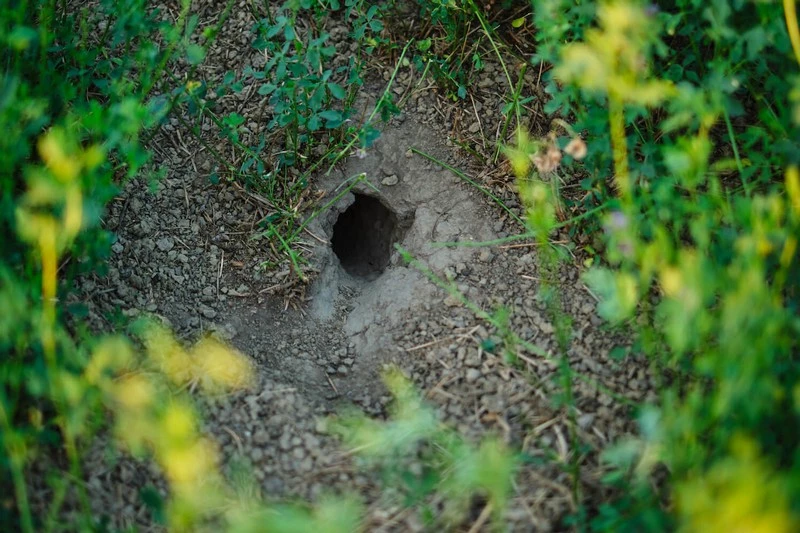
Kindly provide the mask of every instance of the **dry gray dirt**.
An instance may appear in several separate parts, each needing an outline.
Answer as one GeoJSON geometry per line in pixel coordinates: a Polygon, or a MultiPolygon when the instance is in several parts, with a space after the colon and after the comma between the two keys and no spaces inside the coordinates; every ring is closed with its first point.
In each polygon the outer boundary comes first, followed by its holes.
{"type": "MultiPolygon", "coordinates": [[[[290,306],[280,293],[293,274],[286,267],[263,269],[265,243],[256,223],[268,209],[260,197],[233,184],[210,184],[211,165],[202,145],[174,122],[156,136],[154,165],[167,173],[153,193],[140,181],[131,182],[109,210],[106,224],[118,234],[106,277],[83,278],[79,287],[96,326],[110,330],[116,325],[109,317],[151,313],[162,317],[182,338],[191,340],[210,330],[229,341],[257,363],[259,378],[255,389],[202,401],[206,430],[220,443],[227,470],[247,463],[266,497],[314,499],[326,491],[357,491],[369,505],[368,530],[423,531],[420,517],[385,496],[374,472],[360,470],[336,439],[326,434],[319,418],[350,404],[382,417],[388,399],[379,372],[388,364],[398,365],[437,408],[444,421],[472,440],[494,433],[531,457],[555,456],[555,461],[522,465],[507,518],[515,531],[563,530],[560,520],[575,508],[566,468],[557,463],[570,454],[566,414],[555,403],[557,364],[524,351],[517,365],[483,349],[487,340],[498,340],[495,329],[406,263],[390,245],[399,244],[443,279],[452,280],[463,294],[483,310],[508,308],[511,327],[524,339],[555,355],[554,329],[539,297],[535,246],[528,244],[477,248],[437,246],[433,243],[483,241],[522,231],[495,203],[448,171],[409,150],[416,147],[461,170],[493,189],[518,214],[519,200],[498,176],[478,175],[473,159],[450,143],[456,117],[464,131],[476,130],[457,106],[449,106],[430,90],[413,93],[400,117],[393,119],[363,159],[352,155],[329,174],[320,172],[310,184],[327,200],[337,194],[344,180],[363,173],[370,185],[360,184],[349,194],[311,223],[301,239],[316,275],[303,300],[290,306]],[[331,245],[335,228],[345,236],[337,257],[331,245]],[[356,242],[361,223],[366,244],[356,242]],[[347,215],[355,204],[367,211],[347,215]]],[[[652,386],[646,364],[612,361],[608,353],[620,340],[597,319],[594,299],[583,286],[576,268],[564,266],[559,273],[565,309],[574,319],[569,359],[575,371],[636,402],[644,400],[652,386]]],[[[87,463],[91,504],[117,527],[156,528],[137,492],[148,484],[166,490],[157,468],[109,452],[111,443],[99,438],[87,463]]],[[[633,431],[628,406],[578,380],[575,390],[580,438],[591,448],[582,457],[581,491],[588,503],[606,498],[596,451],[633,431]]],[[[209,56],[208,77],[258,61],[250,52],[231,54],[223,50],[247,49],[251,20],[247,11],[238,9],[223,32],[218,51],[209,56]]],[[[231,102],[246,118],[258,101],[231,102]]],[[[481,107],[498,109],[503,103],[487,97],[481,107]]],[[[376,98],[383,85],[375,82],[366,88],[376,98]]],[[[410,85],[414,76],[406,68],[399,77],[410,85]]],[[[487,123],[498,113],[482,115],[487,123]]]]}

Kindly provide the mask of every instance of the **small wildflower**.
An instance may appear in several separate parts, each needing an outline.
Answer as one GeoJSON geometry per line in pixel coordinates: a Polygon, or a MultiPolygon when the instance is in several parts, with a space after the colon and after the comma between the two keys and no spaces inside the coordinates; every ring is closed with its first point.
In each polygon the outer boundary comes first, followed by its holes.
{"type": "Polygon", "coordinates": [[[143,409],[151,405],[151,401],[155,396],[155,390],[151,382],[140,374],[131,374],[121,378],[116,384],[113,394],[115,398],[124,408],[132,411],[143,409]]]}
{"type": "Polygon", "coordinates": [[[587,147],[585,142],[579,137],[576,137],[571,140],[564,149],[565,153],[570,156],[577,160],[581,160],[586,157],[587,153],[587,147]]]}
{"type": "Polygon", "coordinates": [[[544,154],[538,154],[532,157],[531,159],[540,175],[547,175],[553,173],[558,167],[561,161],[562,157],[560,150],[555,145],[549,145],[544,154]]]}
{"type": "Polygon", "coordinates": [[[659,6],[655,3],[650,3],[645,9],[645,15],[649,17],[653,17],[659,14],[660,10],[659,6]]]}
{"type": "Polygon", "coordinates": [[[359,147],[361,148],[359,148],[355,150],[355,154],[358,159],[362,159],[366,158],[367,154],[367,152],[365,148],[359,147]]]}
{"type": "Polygon", "coordinates": [[[201,384],[206,388],[211,390],[223,388],[229,388],[233,389],[246,388],[252,384],[254,374],[252,366],[246,356],[212,337],[207,337],[197,342],[191,353],[193,360],[198,365],[198,376],[201,380],[201,384]]]}
{"type": "Polygon", "coordinates": [[[628,217],[620,211],[614,211],[605,219],[604,228],[606,233],[610,234],[625,230],[628,226],[628,217]]]}
{"type": "Polygon", "coordinates": [[[624,257],[629,259],[633,257],[634,249],[633,242],[629,239],[624,239],[618,243],[618,250],[622,255],[624,257]]]}
{"type": "Polygon", "coordinates": [[[680,271],[674,267],[666,267],[661,273],[660,278],[661,286],[665,294],[670,297],[674,297],[678,295],[683,285],[683,277],[680,271]]]}
{"type": "Polygon", "coordinates": [[[56,178],[65,183],[71,182],[79,175],[81,168],[81,164],[79,158],[75,157],[68,144],[65,132],[58,128],[52,128],[38,140],[37,146],[40,155],[47,167],[53,174],[56,178]]]}
{"type": "Polygon", "coordinates": [[[201,87],[201,82],[195,80],[191,80],[186,83],[186,89],[189,94],[194,94],[197,89],[201,87]]]}

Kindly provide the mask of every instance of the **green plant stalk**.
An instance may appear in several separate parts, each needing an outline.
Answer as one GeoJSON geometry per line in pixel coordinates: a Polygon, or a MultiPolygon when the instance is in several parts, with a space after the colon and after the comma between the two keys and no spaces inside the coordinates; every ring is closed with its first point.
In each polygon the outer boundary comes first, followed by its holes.
{"type": "Polygon", "coordinates": [[[204,140],[200,134],[197,126],[191,126],[179,113],[176,116],[181,124],[189,130],[201,144],[212,156],[219,163],[227,167],[228,171],[232,173],[238,173],[238,168],[234,165],[230,163],[213,147],[204,140]]]}
{"type": "MultiPolygon", "coordinates": [[[[56,307],[57,297],[56,292],[58,275],[55,227],[52,232],[42,236],[39,243],[42,269],[42,317],[43,321],[41,336],[42,347],[48,372],[48,379],[54,405],[58,415],[57,419],[64,439],[64,445],[70,465],[70,472],[75,479],[80,479],[80,459],[77,449],[75,437],[68,423],[69,405],[61,383],[56,351],[56,322],[57,312],[56,307]]],[[[84,511],[84,516],[91,516],[91,509],[85,487],[76,483],[78,498],[84,511]]]]}
{"type": "Polygon", "coordinates": [[[786,24],[796,61],[797,61],[800,66],[800,31],[798,28],[798,20],[795,0],[783,0],[784,17],[785,17],[786,24]]]}
{"type": "Polygon", "coordinates": [[[482,28],[499,60],[507,80],[510,89],[514,86],[509,72],[497,45],[491,35],[491,31],[479,10],[473,0],[468,0],[468,1],[482,28]]]}
{"type": "Polygon", "coordinates": [[[514,219],[523,226],[526,226],[523,220],[506,206],[502,201],[487,189],[483,187],[467,176],[461,171],[416,148],[412,146],[411,151],[431,161],[452,172],[458,177],[473,186],[496,203],[514,219]]]}
{"type": "Polygon", "coordinates": [[[451,138],[452,142],[471,155],[481,162],[482,164],[487,165],[488,163],[487,159],[482,155],[465,143],[455,138],[451,138]]]}
{"type": "Polygon", "coordinates": [[[14,17],[14,22],[19,25],[23,23],[25,19],[25,13],[27,9],[28,0],[22,0],[16,4],[15,9],[13,13],[14,17]]]}
{"type": "MultiPolygon", "coordinates": [[[[480,11],[473,0],[468,0],[470,5],[494,51],[501,65],[509,87],[513,92],[512,100],[518,127],[521,123],[521,115],[518,103],[518,98],[521,88],[525,67],[521,71],[519,78],[519,92],[516,90],[508,69],[497,44],[492,37],[492,32],[480,11]]],[[[500,143],[504,138],[508,126],[509,118],[506,116],[506,123],[503,136],[498,141],[497,151],[494,156],[494,161],[496,164],[501,148],[500,143]]]]}
{"type": "Polygon", "coordinates": [[[43,73],[47,72],[50,64],[47,60],[47,53],[53,33],[50,27],[55,15],[55,0],[48,0],[42,8],[39,15],[39,21],[40,27],[39,34],[40,40],[39,44],[40,48],[40,68],[43,73]]]}
{"type": "Polygon", "coordinates": [[[632,188],[628,163],[627,144],[625,128],[624,107],[621,98],[613,94],[608,95],[610,130],[615,174],[614,181],[617,187],[624,207],[629,209],[632,205],[632,188]]]}
{"type": "MultiPolygon", "coordinates": [[[[499,239],[484,241],[444,242],[435,242],[430,244],[435,247],[463,247],[468,248],[501,245],[524,240],[534,239],[538,237],[539,232],[527,231],[523,233],[499,239]]],[[[558,223],[552,226],[553,229],[559,229],[575,222],[592,216],[599,212],[608,208],[611,202],[606,202],[601,205],[564,221],[558,223]]]]}
{"type": "Polygon", "coordinates": [[[5,445],[6,452],[9,462],[14,486],[15,496],[17,507],[20,514],[22,530],[27,533],[32,533],[34,530],[23,469],[17,453],[11,446],[7,439],[13,434],[13,429],[5,408],[5,399],[4,395],[0,399],[0,421],[5,436],[3,440],[5,445]]]}
{"type": "Polygon", "coordinates": [[[302,281],[306,279],[299,267],[299,264],[296,258],[296,252],[291,248],[291,244],[297,239],[300,234],[315,218],[328,209],[348,193],[359,183],[364,182],[370,185],[366,178],[366,174],[363,173],[356,176],[354,180],[343,190],[327,203],[315,211],[296,229],[284,239],[274,225],[270,225],[269,230],[265,233],[274,235],[279,241],[284,251],[288,254],[294,270],[302,281]]]}
{"type": "Polygon", "coordinates": [[[484,319],[499,329],[503,335],[509,334],[514,341],[522,341],[525,345],[524,347],[532,353],[543,358],[550,360],[551,356],[545,351],[537,346],[523,341],[514,334],[508,331],[508,327],[500,322],[492,315],[484,310],[464,296],[453,284],[442,279],[426,266],[419,261],[409,252],[398,244],[395,244],[395,248],[407,263],[421,272],[431,281],[457,299],[478,317],[484,319]]]}
{"type": "MultiPolygon", "coordinates": [[[[411,40],[406,43],[403,49],[388,83],[382,95],[375,105],[371,113],[365,122],[364,126],[371,124],[380,107],[381,103],[390,97],[390,92],[409,46],[415,41],[411,40]]],[[[358,140],[358,135],[355,135],[339,152],[327,170],[326,175],[330,173],[338,161],[347,154],[358,140]]]]}
{"type": "MultiPolygon", "coordinates": [[[[178,43],[182,39],[176,38],[173,42],[169,43],[167,49],[151,75],[150,82],[143,87],[142,94],[149,94],[157,80],[161,79],[161,75],[172,56],[178,43]]],[[[191,0],[182,0],[181,9],[175,24],[175,28],[183,28],[187,16],[191,5],[191,0]]]]}
{"type": "Polygon", "coordinates": [[[272,225],[270,225],[271,233],[276,236],[284,250],[287,254],[291,262],[293,268],[301,281],[306,281],[306,278],[301,269],[297,260],[297,256],[296,252],[292,249],[283,237],[281,236],[279,231],[272,225]]]}
{"type": "Polygon", "coordinates": [[[727,129],[727,131],[738,170],[747,198],[751,196],[751,188],[744,175],[744,168],[742,163],[734,133],[733,128],[727,108],[723,105],[723,114],[727,129]]]}
{"type": "MultiPolygon", "coordinates": [[[[520,70],[517,84],[512,95],[512,106],[515,111],[517,122],[517,127],[518,137],[517,142],[519,142],[519,134],[521,122],[521,117],[519,101],[524,80],[524,75],[528,66],[524,63],[520,70]]],[[[496,149],[493,158],[493,163],[496,164],[503,147],[510,124],[511,117],[510,113],[506,115],[502,132],[500,136],[496,141],[496,149]]]]}
{"type": "Polygon", "coordinates": [[[572,479],[572,495],[576,506],[580,506],[582,498],[580,484],[580,475],[579,438],[577,432],[577,418],[575,410],[575,402],[573,386],[572,370],[566,350],[562,350],[560,365],[560,369],[562,377],[562,385],[564,392],[567,415],[569,422],[568,429],[572,446],[572,451],[570,459],[570,472],[572,479]]]}
{"type": "Polygon", "coordinates": [[[424,81],[426,77],[432,63],[430,59],[426,61],[425,67],[415,87],[404,96],[398,103],[398,107],[402,108],[410,97],[420,86],[424,81]]]}
{"type": "MultiPolygon", "coordinates": [[[[545,298],[546,308],[554,327],[559,354],[559,368],[566,412],[569,421],[568,428],[572,450],[570,457],[564,459],[569,461],[568,466],[572,481],[572,495],[576,506],[580,507],[581,498],[580,483],[579,438],[577,432],[577,418],[573,385],[573,372],[569,359],[569,347],[573,333],[572,329],[568,321],[559,290],[557,277],[559,262],[559,258],[554,249],[547,246],[553,227],[539,227],[536,238],[541,248],[537,261],[540,268],[540,291],[545,291],[550,295],[545,298]]],[[[537,229],[535,222],[531,221],[528,226],[531,231],[537,229]]],[[[581,525],[580,531],[585,529],[585,524],[581,525]]],[[[553,176],[553,182],[558,177],[553,176]]]]}
{"type": "MultiPolygon", "coordinates": [[[[562,386],[564,393],[564,399],[569,422],[568,429],[572,446],[572,451],[570,459],[570,472],[572,479],[572,494],[576,506],[580,507],[582,499],[581,493],[580,476],[581,467],[580,463],[579,448],[580,441],[577,432],[578,427],[573,384],[573,371],[570,364],[568,350],[572,333],[565,323],[566,314],[559,294],[549,307],[551,318],[555,325],[560,354],[560,367],[562,386]]],[[[551,279],[556,272],[558,259],[551,249],[545,252],[552,260],[542,259],[541,264],[545,270],[551,270],[541,279],[544,286],[551,285],[556,290],[555,284],[551,279]]],[[[543,233],[542,240],[546,238],[543,233]]]]}
{"type": "MultiPolygon", "coordinates": [[[[220,29],[227,19],[233,6],[234,0],[229,0],[221,15],[219,20],[211,33],[212,37],[204,44],[203,48],[205,52],[210,48],[219,33],[220,29]]],[[[181,94],[179,91],[171,97],[168,109],[172,110],[181,94]]],[[[158,130],[158,128],[153,128],[152,132],[146,137],[142,144],[148,144],[153,138],[158,130]]],[[[192,65],[187,75],[187,79],[191,81],[199,65],[192,65]]],[[[172,72],[167,72],[173,82],[178,80],[172,72]]],[[[142,94],[145,95],[150,91],[143,91],[142,94]]],[[[151,89],[153,85],[151,82],[151,89]]]]}
{"type": "MultiPolygon", "coordinates": [[[[503,334],[508,335],[510,342],[537,356],[541,357],[548,361],[558,364],[559,360],[548,353],[541,348],[523,339],[505,326],[495,317],[478,306],[461,293],[456,285],[439,277],[429,268],[419,261],[409,252],[398,244],[395,244],[395,248],[409,265],[417,269],[433,283],[458,300],[478,317],[492,324],[503,334]]],[[[627,406],[636,407],[638,404],[632,400],[612,390],[594,379],[577,372],[572,371],[572,376],[598,391],[627,406]]]]}
{"type": "Polygon", "coordinates": [[[67,479],[61,479],[57,481],[57,486],[53,487],[53,494],[49,512],[45,522],[44,531],[52,531],[56,529],[56,525],[58,521],[58,514],[64,501],[68,484],[67,479]]]}
{"type": "MultiPolygon", "coordinates": [[[[182,124],[189,128],[191,132],[206,149],[208,149],[219,163],[225,165],[230,171],[238,173],[238,168],[234,165],[229,163],[214,149],[203,140],[196,125],[191,127],[182,116],[177,115],[177,117],[182,124]]],[[[224,129],[226,126],[218,116],[202,104],[198,98],[192,93],[187,93],[194,102],[203,115],[208,117],[218,128],[224,129]]],[[[238,140],[228,139],[233,145],[240,149],[247,155],[258,160],[267,167],[269,163],[263,159],[260,155],[238,140]]],[[[171,79],[179,84],[181,82],[170,72],[171,79]]]]}

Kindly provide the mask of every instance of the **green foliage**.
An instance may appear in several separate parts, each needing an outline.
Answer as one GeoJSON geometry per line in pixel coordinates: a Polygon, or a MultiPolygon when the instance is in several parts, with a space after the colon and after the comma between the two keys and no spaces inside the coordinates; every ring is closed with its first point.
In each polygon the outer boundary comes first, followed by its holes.
{"type": "Polygon", "coordinates": [[[452,527],[462,521],[476,496],[483,497],[492,508],[495,528],[502,528],[504,514],[515,474],[517,460],[505,444],[494,438],[487,438],[476,447],[439,421],[435,409],[425,404],[413,384],[398,370],[394,369],[384,373],[384,380],[394,399],[389,419],[383,422],[372,419],[357,411],[330,420],[331,430],[341,435],[346,443],[356,452],[383,468],[388,487],[401,488],[405,503],[418,505],[434,492],[448,498],[444,515],[438,519],[428,515],[430,526],[440,525],[452,527]]]}
{"type": "MultiPolygon", "coordinates": [[[[4,66],[0,87],[0,125],[5,133],[0,140],[0,199],[0,258],[0,306],[3,310],[0,322],[0,389],[0,493],[14,496],[11,505],[18,511],[4,516],[4,530],[28,530],[45,525],[30,515],[23,476],[28,463],[39,455],[65,449],[70,477],[56,483],[57,495],[74,485],[81,504],[86,504],[80,482],[80,439],[94,431],[102,419],[102,396],[97,387],[83,381],[92,344],[76,346],[69,324],[74,324],[73,310],[55,304],[70,290],[74,276],[98,267],[107,255],[113,237],[99,225],[103,209],[123,180],[138,173],[149,157],[140,140],[141,131],[158,123],[165,111],[146,99],[172,59],[185,50],[184,23],[189,3],[185,3],[175,26],[162,22],[158,11],[144,9],[144,2],[101,2],[97,9],[65,10],[64,3],[41,1],[17,3],[0,11],[0,52],[4,66]]],[[[90,528],[91,516],[87,513],[79,527],[90,528]]],[[[54,510],[64,502],[56,497],[54,510]]]]}
{"type": "Polygon", "coordinates": [[[417,0],[420,17],[431,24],[436,31],[433,36],[424,36],[416,45],[416,52],[411,60],[418,70],[426,74],[430,72],[434,77],[448,92],[452,99],[464,99],[467,95],[467,88],[474,80],[483,67],[483,62],[478,47],[482,41],[469,42],[468,35],[473,19],[473,5],[470,0],[417,0]]]}
{"type": "MultiPolygon", "coordinates": [[[[522,131],[506,153],[517,176],[526,216],[514,215],[538,241],[542,284],[540,295],[556,327],[561,407],[566,409],[573,449],[579,449],[568,351],[572,325],[561,304],[556,273],[564,254],[547,240],[563,224],[564,206],[583,211],[574,231],[601,234],[602,251],[584,279],[600,300],[598,313],[634,333],[634,344],[611,355],[647,355],[664,383],[657,404],[639,408],[640,435],[612,445],[601,454],[616,499],[578,510],[567,525],[603,531],[682,530],[796,531],[800,514],[800,285],[800,74],[800,32],[793,2],[673,0],[655,7],[635,0],[595,2],[532,0],[536,51],[530,62],[548,64],[544,77],[554,129],[545,139],[532,140],[522,131]],[[557,176],[565,171],[580,176],[581,198],[562,197],[557,176]]],[[[223,171],[267,191],[277,208],[263,223],[263,232],[302,278],[302,256],[292,248],[293,240],[326,205],[302,222],[290,206],[308,185],[308,174],[372,143],[379,133],[372,121],[398,112],[389,84],[363,125],[352,122],[365,56],[385,45],[383,18],[387,5],[354,0],[289,0],[254,25],[255,47],[268,57],[264,68],[226,74],[215,91],[217,98],[255,80],[269,104],[268,130],[248,145],[243,141],[247,117],[235,112],[217,115],[206,83],[192,79],[219,27],[206,29],[202,46],[194,36],[200,22],[184,0],[174,24],[143,0],[102,1],[97,9],[66,9],[66,3],[42,0],[15,4],[0,12],[0,125],[5,133],[0,139],[0,354],[0,523],[7,530],[49,530],[58,525],[31,512],[24,473],[42,454],[61,454],[69,475],[51,476],[54,494],[76,493],[81,518],[75,529],[96,530],[103,518],[92,516],[81,480],[81,455],[88,438],[112,415],[111,428],[127,451],[155,458],[171,484],[169,499],[145,489],[141,499],[170,527],[187,529],[211,522],[235,530],[358,531],[363,510],[354,498],[326,499],[317,506],[264,504],[257,490],[231,490],[216,468],[214,446],[201,435],[192,404],[174,390],[190,382],[210,391],[248,386],[250,372],[242,356],[211,337],[187,348],[153,323],[140,330],[141,357],[124,338],[83,339],[79,309],[61,306],[77,275],[101,268],[113,236],[100,225],[102,211],[124,180],[138,174],[150,158],[141,136],[159,125],[176,105],[211,119],[242,158],[231,162],[216,153],[223,171]],[[324,26],[331,13],[346,20],[360,52],[348,62],[330,67],[338,52],[324,26]],[[190,66],[187,82],[174,79],[169,69],[178,57],[190,66]]],[[[473,445],[444,426],[407,380],[395,372],[386,377],[396,401],[386,422],[350,413],[332,423],[350,446],[383,471],[388,484],[433,527],[453,527],[476,502],[492,505],[495,526],[501,527],[518,461],[496,438],[473,445]],[[435,493],[446,497],[446,512],[439,518],[424,506],[435,493]]],[[[417,68],[444,81],[455,99],[464,98],[489,49],[500,60],[510,87],[500,142],[531,97],[523,97],[524,68],[509,72],[499,28],[475,0],[419,0],[415,5],[437,31],[402,49],[397,69],[411,48],[417,68]]],[[[510,329],[507,312],[480,315],[497,326],[508,361],[521,342],[510,329]]],[[[573,480],[573,499],[580,501],[580,453],[564,465],[573,480]]],[[[56,497],[49,516],[57,518],[64,499],[56,497]]],[[[484,349],[500,350],[499,343],[486,338],[484,349]]]]}
{"type": "Polygon", "coordinates": [[[235,112],[219,117],[214,114],[215,103],[204,99],[206,89],[194,95],[190,110],[210,116],[220,129],[220,133],[245,155],[238,169],[231,168],[229,162],[218,156],[220,165],[234,171],[236,177],[247,177],[248,183],[266,192],[280,204],[283,198],[291,198],[289,191],[278,189],[279,177],[292,167],[302,170],[315,169],[336,155],[337,148],[343,140],[359,131],[351,119],[356,95],[363,83],[364,54],[371,54],[375,47],[384,42],[377,36],[383,29],[380,5],[369,6],[362,0],[330,1],[323,2],[286,1],[275,12],[266,8],[262,18],[251,28],[255,37],[252,46],[263,53],[267,60],[263,68],[246,67],[242,73],[228,72],[215,91],[217,99],[228,92],[241,92],[245,81],[255,83],[259,95],[268,97],[267,131],[260,134],[254,145],[246,146],[240,142],[240,128],[244,123],[244,117],[235,112]],[[332,14],[345,20],[351,29],[350,40],[333,45],[325,23],[332,14]],[[358,44],[358,53],[339,66],[331,67],[334,57],[341,56],[343,46],[358,44]],[[310,28],[296,26],[298,18],[309,19],[312,23],[310,28]],[[265,147],[278,144],[271,153],[265,153],[265,147]]]}
{"type": "Polygon", "coordinates": [[[583,205],[588,208],[611,202],[613,209],[595,220],[606,236],[605,265],[588,271],[586,281],[601,298],[599,313],[615,323],[628,322],[638,337],[635,351],[649,355],[671,384],[663,390],[655,429],[628,446],[628,461],[613,461],[621,475],[612,481],[628,493],[615,505],[604,505],[593,524],[600,529],[617,531],[649,516],[660,523],[658,504],[645,480],[651,468],[658,463],[667,466],[676,519],[688,530],[722,530],[748,523],[747,530],[791,531],[796,526],[800,476],[797,424],[798,356],[800,262],[797,258],[798,212],[798,122],[792,98],[799,76],[781,3],[679,1],[653,8],[634,2],[581,3],[545,0],[535,1],[538,49],[535,59],[551,63],[548,111],[559,113],[583,134],[589,149],[586,158],[570,165],[585,175],[583,205]],[[768,502],[752,496],[760,476],[769,477],[790,493],[787,499],[768,502]],[[711,489],[723,477],[732,489],[711,489]]]}
{"type": "Polygon", "coordinates": [[[269,58],[263,70],[258,72],[250,70],[244,73],[262,82],[257,93],[269,97],[269,102],[272,107],[272,118],[268,126],[270,130],[279,128],[287,130],[287,154],[284,158],[284,164],[293,166],[295,154],[302,152],[304,146],[308,144],[310,135],[322,129],[334,130],[340,127],[349,114],[349,109],[337,110],[332,107],[334,101],[343,101],[348,94],[344,87],[333,80],[334,75],[340,78],[346,75],[346,67],[340,67],[335,73],[332,69],[323,67],[335,54],[336,48],[326,44],[330,37],[326,32],[315,37],[307,33],[302,40],[294,30],[293,20],[288,13],[276,17],[272,20],[264,19],[255,26],[254,33],[258,36],[252,46],[266,54],[269,58]]]}

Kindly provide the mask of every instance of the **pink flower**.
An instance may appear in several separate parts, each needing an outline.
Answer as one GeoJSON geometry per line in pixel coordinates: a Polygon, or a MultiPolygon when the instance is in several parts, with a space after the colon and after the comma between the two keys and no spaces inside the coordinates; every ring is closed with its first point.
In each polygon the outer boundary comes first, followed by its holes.
{"type": "Polygon", "coordinates": [[[577,160],[581,160],[586,156],[588,151],[586,143],[579,137],[572,138],[564,149],[564,152],[572,157],[577,160]]]}
{"type": "Polygon", "coordinates": [[[545,175],[553,173],[558,167],[561,161],[562,157],[560,150],[554,145],[549,145],[544,154],[539,153],[531,158],[539,174],[545,175]]]}

